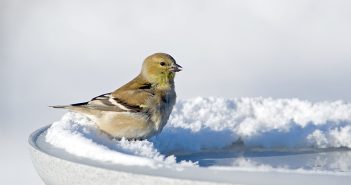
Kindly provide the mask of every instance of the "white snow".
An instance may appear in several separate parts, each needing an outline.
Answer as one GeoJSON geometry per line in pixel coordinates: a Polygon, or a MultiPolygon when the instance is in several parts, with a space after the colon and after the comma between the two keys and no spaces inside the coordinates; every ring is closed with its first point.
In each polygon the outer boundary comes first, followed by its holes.
{"type": "Polygon", "coordinates": [[[199,97],[191,100],[181,100],[177,103],[167,126],[161,135],[154,142],[162,144],[167,143],[167,146],[159,147],[162,151],[185,150],[199,151],[204,148],[221,148],[230,145],[240,138],[244,142],[246,147],[281,148],[295,148],[314,147],[318,148],[335,147],[346,147],[351,148],[351,104],[341,101],[312,103],[312,102],[295,99],[250,98],[227,99],[210,97],[206,98],[199,97]]]}
{"type": "MultiPolygon", "coordinates": [[[[155,167],[162,165],[163,166],[168,166],[167,164],[171,165],[176,163],[175,157],[173,156],[166,157],[162,155],[154,148],[153,143],[145,140],[143,141],[130,141],[123,139],[119,141],[111,138],[105,134],[99,131],[93,122],[83,115],[77,113],[69,112],[64,115],[61,120],[52,124],[50,128],[49,128],[45,137],[46,142],[47,142],[58,148],[63,149],[70,153],[80,157],[88,158],[100,161],[110,162],[128,165],[137,165],[155,167]]],[[[183,161],[182,165],[192,164],[183,161]]]]}
{"type": "Polygon", "coordinates": [[[79,114],[70,112],[64,115],[61,120],[52,124],[45,137],[45,141],[58,148],[64,149],[69,153],[85,158],[96,160],[128,165],[138,165],[154,167],[163,166],[170,167],[197,166],[194,163],[183,161],[177,163],[174,155],[180,154],[233,148],[241,142],[245,148],[257,148],[294,150],[304,148],[351,148],[351,104],[341,101],[313,103],[296,99],[248,98],[227,99],[210,97],[206,98],[199,97],[187,100],[179,100],[174,109],[166,127],[161,134],[148,140],[141,141],[113,140],[98,130],[94,123],[84,116],[79,114]]]}

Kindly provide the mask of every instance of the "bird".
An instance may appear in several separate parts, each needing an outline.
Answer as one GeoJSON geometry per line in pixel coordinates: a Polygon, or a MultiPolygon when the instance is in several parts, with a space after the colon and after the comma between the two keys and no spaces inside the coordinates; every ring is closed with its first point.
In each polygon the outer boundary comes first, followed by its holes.
{"type": "Polygon", "coordinates": [[[148,139],[159,134],[167,123],[176,101],[176,96],[174,79],[176,73],[182,70],[182,66],[180,66],[172,56],[166,53],[155,53],[145,58],[142,67],[141,72],[133,79],[113,92],[107,93],[97,96],[86,102],[67,105],[50,106],[50,107],[67,109],[71,111],[83,114],[95,123],[100,130],[112,137],[117,139],[140,140],[148,139]]]}

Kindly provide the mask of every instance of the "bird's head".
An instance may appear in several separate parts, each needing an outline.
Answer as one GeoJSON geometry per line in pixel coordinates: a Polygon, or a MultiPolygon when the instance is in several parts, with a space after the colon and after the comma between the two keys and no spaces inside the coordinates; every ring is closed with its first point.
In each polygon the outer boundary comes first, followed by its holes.
{"type": "Polygon", "coordinates": [[[182,67],[176,63],[175,59],[170,55],[165,53],[155,53],[155,54],[148,56],[144,61],[142,68],[142,74],[148,81],[152,83],[157,84],[160,86],[168,86],[173,83],[174,77],[175,77],[175,73],[181,71],[182,67]]]}

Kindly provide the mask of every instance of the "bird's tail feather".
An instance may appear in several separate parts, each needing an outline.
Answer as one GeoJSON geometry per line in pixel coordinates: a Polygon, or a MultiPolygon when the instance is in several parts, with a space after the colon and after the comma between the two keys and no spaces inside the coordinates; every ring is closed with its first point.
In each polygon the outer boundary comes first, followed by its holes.
{"type": "Polygon", "coordinates": [[[56,105],[54,106],[50,106],[48,107],[55,108],[66,108],[72,106],[70,105],[56,105]]]}
{"type": "Polygon", "coordinates": [[[87,105],[88,102],[82,102],[84,103],[79,103],[68,105],[60,105],[50,106],[48,107],[57,108],[67,108],[76,107],[80,106],[87,105]]]}

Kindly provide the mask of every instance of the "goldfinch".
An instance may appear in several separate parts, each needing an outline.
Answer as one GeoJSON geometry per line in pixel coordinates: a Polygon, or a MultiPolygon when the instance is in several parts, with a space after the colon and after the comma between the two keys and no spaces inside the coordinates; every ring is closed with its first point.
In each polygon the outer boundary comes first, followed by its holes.
{"type": "Polygon", "coordinates": [[[115,138],[138,139],[147,139],[160,133],[167,122],[171,113],[176,100],[175,84],[174,83],[175,73],[181,71],[182,67],[176,63],[175,59],[171,55],[164,53],[156,53],[149,56],[144,60],[140,74],[131,81],[114,91],[110,93],[103,94],[94,98],[87,102],[80,103],[63,106],[51,106],[54,108],[61,108],[68,109],[75,112],[82,113],[95,122],[98,128],[104,132],[115,138]]]}

